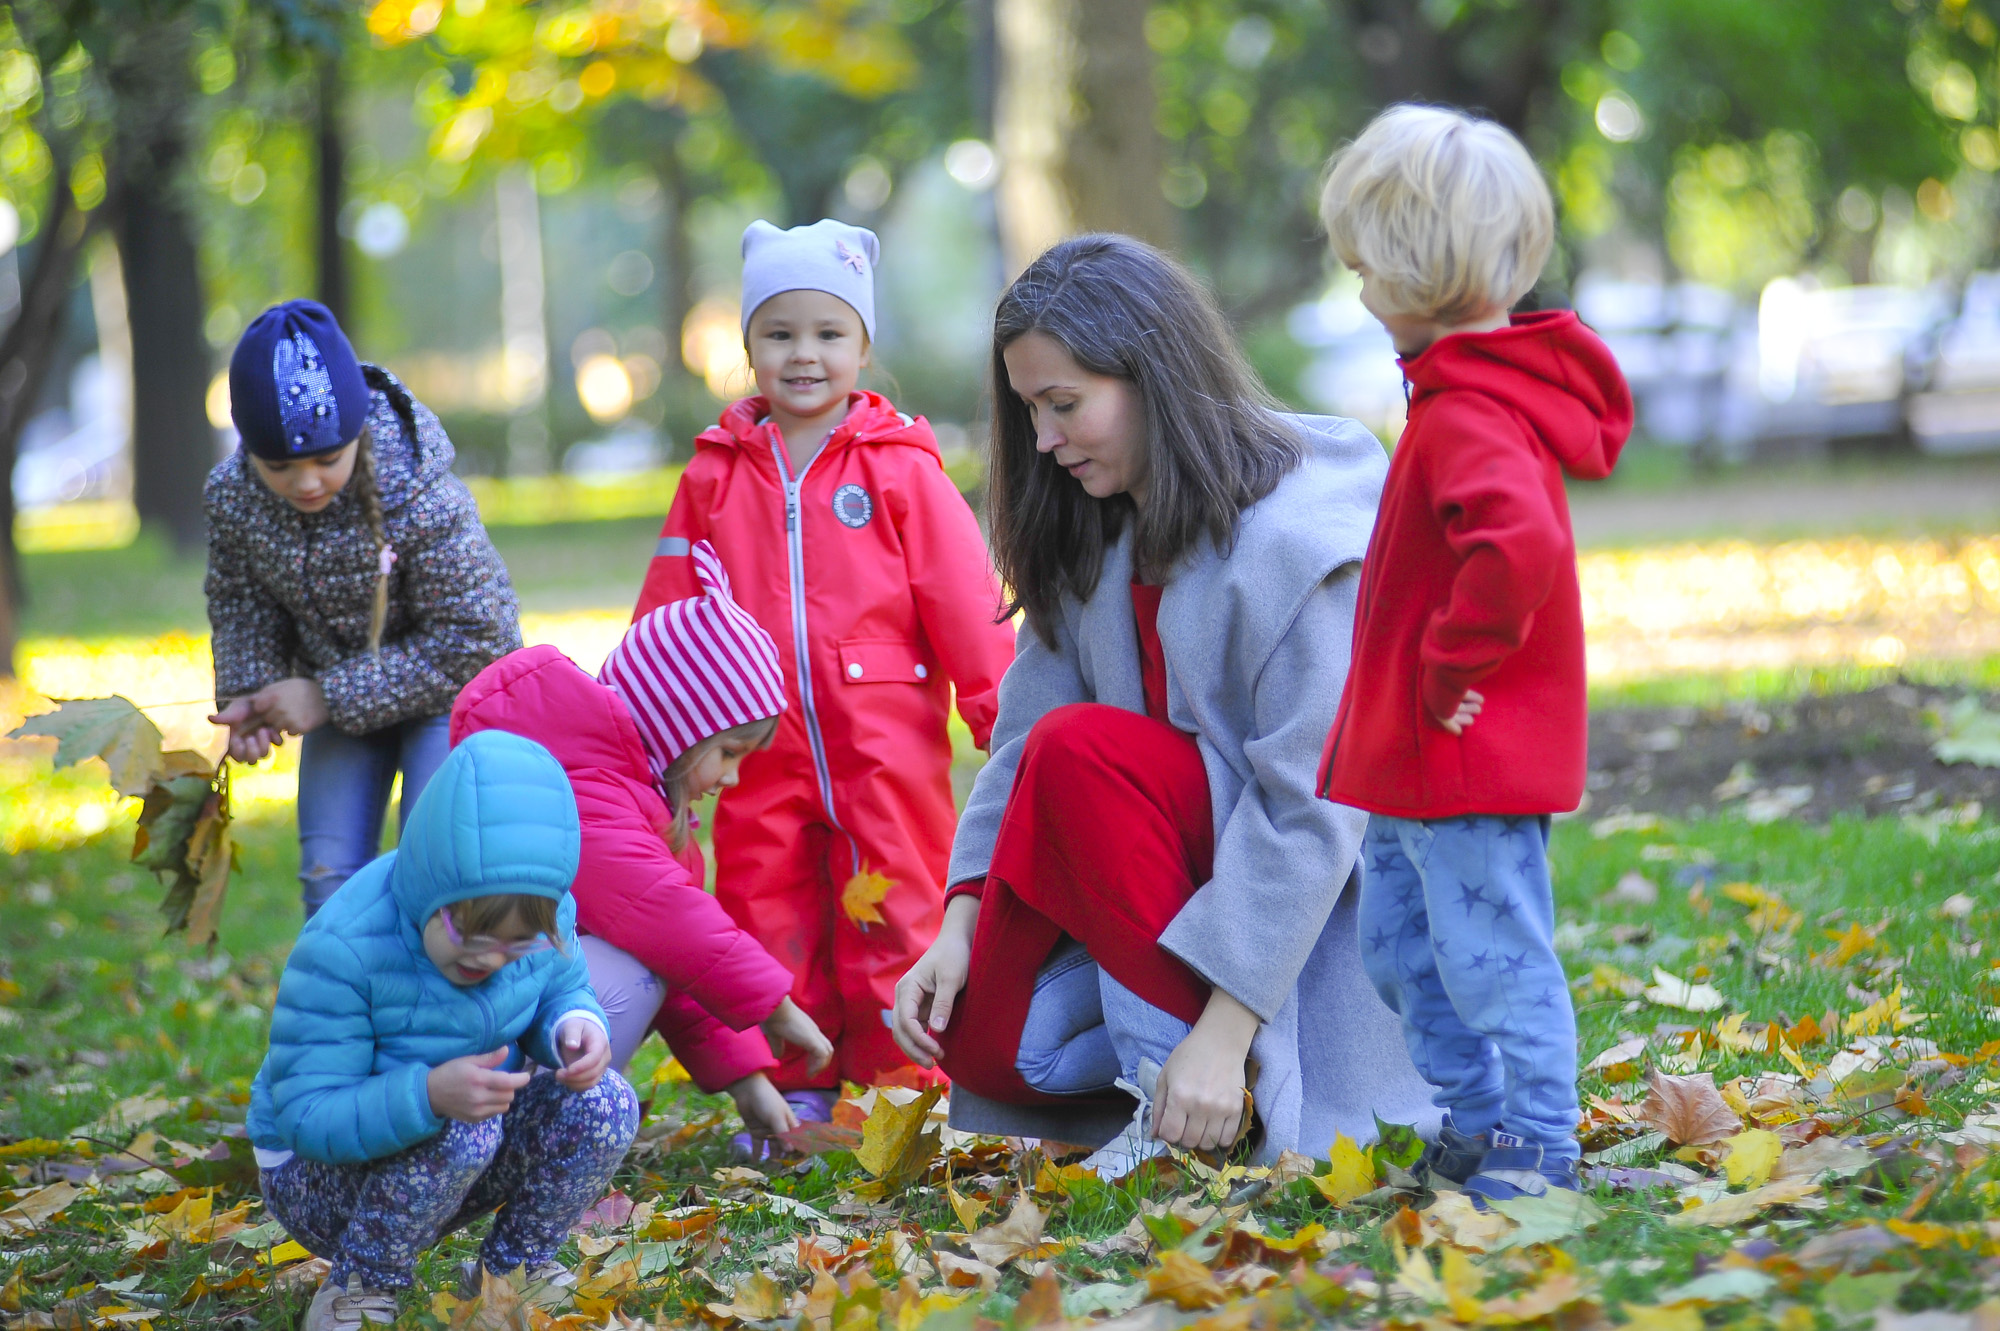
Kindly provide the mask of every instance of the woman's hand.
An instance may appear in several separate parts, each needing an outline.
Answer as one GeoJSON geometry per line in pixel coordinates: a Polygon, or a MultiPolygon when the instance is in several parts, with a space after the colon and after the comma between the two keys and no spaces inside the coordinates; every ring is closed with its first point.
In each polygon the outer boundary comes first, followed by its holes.
{"type": "Polygon", "coordinates": [[[1236,1142],[1243,1124],[1246,1064],[1249,1048],[1261,1023],[1257,1015],[1220,988],[1214,989],[1202,1016],[1170,1056],[1157,1081],[1154,1094],[1154,1134],[1161,1141],[1188,1150],[1226,1149],[1236,1142]]]}
{"type": "Polygon", "coordinates": [[[477,1123],[506,1112],[511,1106],[515,1093],[531,1079],[528,1072],[510,1073],[497,1070],[510,1052],[504,1047],[481,1055],[464,1056],[433,1067],[427,1076],[427,1090],[432,1112],[442,1117],[466,1123],[477,1123]]]}
{"type": "Polygon", "coordinates": [[[1483,695],[1476,691],[1468,690],[1461,700],[1453,716],[1449,718],[1438,718],[1438,723],[1446,730],[1454,735],[1460,735],[1473,724],[1483,707],[1483,695]]]}
{"type": "Polygon", "coordinates": [[[775,1053],[782,1058],[786,1046],[796,1046],[805,1052],[810,1072],[816,1074],[829,1064],[834,1052],[831,1043],[814,1021],[787,996],[775,1011],[760,1024],[775,1053]]]}
{"type": "Polygon", "coordinates": [[[891,1034],[902,1051],[922,1068],[933,1068],[944,1052],[934,1036],[948,1028],[957,995],[966,983],[980,903],[977,897],[962,894],[949,902],[938,938],[897,984],[891,1034]]]}
{"type": "Polygon", "coordinates": [[[260,690],[248,700],[253,711],[260,714],[264,724],[293,734],[307,734],[328,722],[329,712],[322,689],[317,680],[307,677],[294,677],[275,682],[260,690]]]}
{"type": "Polygon", "coordinates": [[[557,1081],[572,1091],[586,1091],[595,1087],[611,1063],[611,1049],[604,1031],[596,1022],[580,1017],[566,1021],[557,1033],[556,1052],[563,1066],[554,1073],[557,1081]]]}
{"type": "Polygon", "coordinates": [[[775,1136],[795,1129],[798,1125],[797,1114],[764,1073],[759,1071],[726,1086],[725,1091],[733,1100],[746,1127],[754,1137],[775,1136]]]}
{"type": "Polygon", "coordinates": [[[233,700],[217,713],[209,716],[211,724],[227,726],[230,732],[227,748],[228,757],[240,763],[253,764],[261,761],[276,746],[282,744],[282,735],[265,723],[265,718],[253,707],[251,698],[239,698],[233,700]]]}

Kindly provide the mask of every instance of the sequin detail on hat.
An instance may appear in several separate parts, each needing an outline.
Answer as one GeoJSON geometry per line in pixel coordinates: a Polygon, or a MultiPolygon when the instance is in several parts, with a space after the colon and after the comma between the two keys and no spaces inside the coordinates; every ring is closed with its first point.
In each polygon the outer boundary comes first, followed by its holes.
{"type": "Polygon", "coordinates": [[[279,339],[275,344],[273,369],[287,450],[296,455],[307,455],[342,447],[338,407],[330,378],[318,347],[306,333],[294,333],[291,337],[279,339]]]}

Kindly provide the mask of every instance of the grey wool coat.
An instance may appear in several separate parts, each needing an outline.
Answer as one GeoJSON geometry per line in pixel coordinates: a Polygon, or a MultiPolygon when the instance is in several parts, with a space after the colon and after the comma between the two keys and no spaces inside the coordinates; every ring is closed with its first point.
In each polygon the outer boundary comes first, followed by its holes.
{"type": "MultiPolygon", "coordinates": [[[[1365,814],[1317,798],[1314,778],[1348,668],[1359,571],[1386,471],[1383,449],[1368,431],[1347,419],[1299,417],[1312,447],[1306,460],[1242,516],[1238,536],[1226,556],[1206,544],[1173,572],[1162,595],[1157,625],[1166,661],[1170,720],[1196,737],[1208,776],[1215,822],[1214,872],[1171,923],[1160,942],[1195,971],[1254,1010],[1264,1023],[1252,1046],[1265,1159],[1286,1148],[1324,1157],[1336,1133],[1372,1141],[1378,1118],[1434,1135],[1439,1115],[1407,1052],[1399,1021],[1380,1000],[1363,971],[1355,914],[1365,814]]],[[[1130,597],[1130,527],[1107,555],[1096,590],[1087,601],[1064,598],[1053,651],[1024,624],[1000,692],[990,760],[979,774],[955,836],[948,882],[982,877],[989,864],[1025,738],[1037,719],[1058,706],[1089,701],[1145,712],[1140,657],[1130,597]]],[[[952,1123],[961,1129],[1093,1143],[1121,1128],[1123,1117],[1059,1106],[1003,1104],[959,1089],[952,1095],[952,1123]]]]}
{"type": "Polygon", "coordinates": [[[351,483],[320,513],[301,513],[263,484],[241,448],[211,470],[204,490],[210,547],[206,588],[218,702],[246,695],[282,678],[311,675],[322,687],[334,727],[362,735],[402,721],[446,714],[462,686],[493,660],[521,646],[516,598],[506,567],[487,536],[470,492],[451,471],[455,450],[437,418],[384,369],[363,365],[371,393],[370,426],[386,538],[397,554],[389,585],[389,608],[378,660],[367,648],[379,559],[351,483]]]}

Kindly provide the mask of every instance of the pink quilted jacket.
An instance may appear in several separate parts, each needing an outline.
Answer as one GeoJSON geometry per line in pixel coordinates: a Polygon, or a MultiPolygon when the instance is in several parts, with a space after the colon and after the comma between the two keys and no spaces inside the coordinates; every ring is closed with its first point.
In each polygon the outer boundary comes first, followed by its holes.
{"type": "Polygon", "coordinates": [[[671,812],[652,779],[637,728],[623,702],[553,647],[544,645],[511,652],[482,671],[460,692],[451,714],[451,743],[484,729],[499,729],[535,740],[553,753],[570,777],[581,820],[581,858],[574,886],[578,928],[631,954],[662,979],[668,994],[654,1025],[699,1086],[712,1093],[748,1074],[777,1066],[758,1024],[770,1015],[790,991],[793,976],[730,918],[704,887],[704,863],[694,842],[677,857],[664,840],[671,812]]]}

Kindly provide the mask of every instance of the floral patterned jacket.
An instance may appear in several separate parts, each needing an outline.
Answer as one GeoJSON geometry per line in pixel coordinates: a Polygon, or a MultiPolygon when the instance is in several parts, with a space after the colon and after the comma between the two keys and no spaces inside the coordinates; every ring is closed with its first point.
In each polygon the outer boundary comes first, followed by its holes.
{"type": "Polygon", "coordinates": [[[486,534],[469,491],[450,471],[455,452],[438,419],[385,370],[364,364],[372,398],[370,417],[385,533],[397,554],[379,659],[366,647],[379,559],[350,484],[320,513],[302,514],[263,484],[241,449],[212,469],[204,489],[210,546],[206,585],[218,702],[248,694],[280,679],[303,675],[319,680],[335,727],[362,735],[402,721],[448,713],[458,690],[486,665],[521,646],[517,601],[505,566],[486,534]]]}

